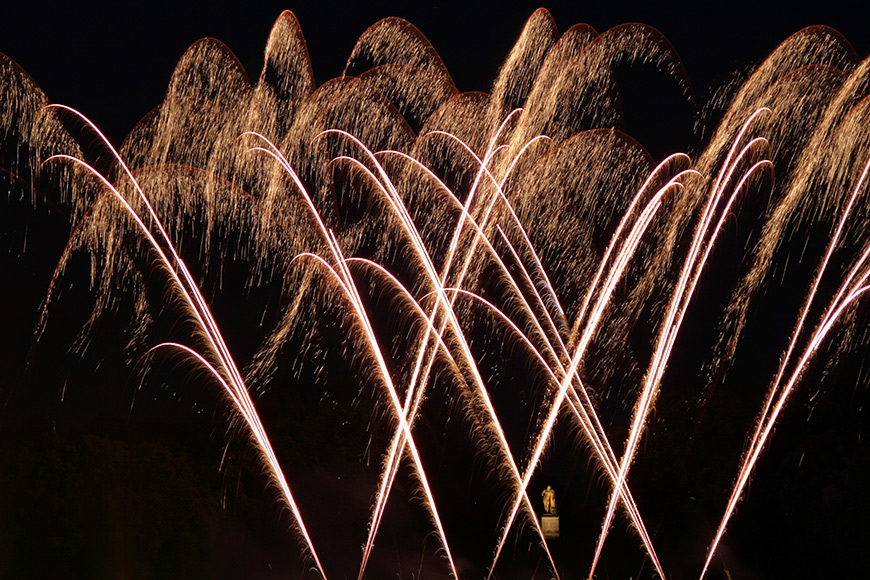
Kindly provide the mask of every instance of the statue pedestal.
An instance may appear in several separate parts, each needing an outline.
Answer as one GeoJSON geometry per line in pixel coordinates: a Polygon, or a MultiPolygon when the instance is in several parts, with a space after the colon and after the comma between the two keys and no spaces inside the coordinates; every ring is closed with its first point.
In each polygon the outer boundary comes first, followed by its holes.
{"type": "Polygon", "coordinates": [[[541,525],[543,533],[545,539],[552,539],[559,538],[559,517],[555,515],[543,515],[541,518],[541,525]]]}

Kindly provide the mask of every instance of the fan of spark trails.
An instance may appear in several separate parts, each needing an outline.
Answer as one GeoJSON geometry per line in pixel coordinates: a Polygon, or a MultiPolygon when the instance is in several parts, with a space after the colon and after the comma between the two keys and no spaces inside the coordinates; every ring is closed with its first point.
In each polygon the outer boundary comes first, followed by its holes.
{"type": "MultiPolygon", "coordinates": [[[[367,417],[333,454],[367,461],[350,469],[366,489],[353,491],[354,527],[315,507],[321,500],[313,478],[284,464],[287,487],[275,481],[302,544],[300,551],[322,575],[391,572],[377,532],[403,518],[422,520],[435,542],[411,533],[427,565],[460,576],[489,568],[531,577],[528,561],[560,565],[540,533],[531,503],[540,465],[580,456],[599,502],[590,513],[605,524],[584,533],[583,563],[594,571],[615,513],[626,520],[639,557],[658,570],[707,570],[710,558],[680,556],[681,531],[662,529],[650,539],[650,523],[666,519],[653,498],[633,498],[632,460],[649,472],[639,441],[657,437],[648,420],[659,391],[689,382],[700,392],[689,409],[699,420],[729,376],[747,374],[740,362],[747,337],[764,334],[774,355],[751,379],[769,385],[733,446],[730,501],[714,503],[721,527],[708,546],[712,556],[782,407],[824,337],[823,376],[866,344],[855,306],[866,285],[864,176],[868,154],[868,68],[837,33],[822,27],[807,28],[788,39],[743,82],[727,88],[713,105],[722,117],[693,161],[681,154],[658,163],[624,129],[619,80],[632,67],[653,67],[692,103],[691,87],[676,51],[658,31],[637,23],[599,33],[583,24],[559,34],[549,12],[532,14],[488,93],[460,93],[435,49],[414,26],[396,17],[377,22],[358,39],[342,76],[317,87],[300,27],[289,11],[279,16],[268,39],[263,70],[253,85],[231,51],[213,39],[198,41],[179,60],[163,103],[136,126],[113,157],[74,113],[49,104],[32,80],[7,58],[2,60],[3,167],[67,212],[70,238],[55,271],[38,332],[51,330],[51,307],[80,256],[88,256],[93,300],[74,352],[85,353],[106,314],[124,312],[129,325],[124,357],[142,368],[157,357],[156,344],[183,343],[169,358],[196,354],[224,380],[266,401],[273,391],[292,389],[367,417]],[[244,357],[215,346],[222,325],[209,326],[198,313],[210,303],[239,305],[231,326],[249,340],[227,339],[244,357]],[[502,567],[499,558],[510,534],[528,540],[535,554],[502,567]],[[679,354],[679,333],[692,337],[694,358],[679,354]],[[791,321],[772,332],[763,325],[783,317],[791,321]],[[234,359],[246,365],[236,379],[234,359]]],[[[255,437],[262,421],[229,395],[231,424],[261,451],[273,479],[282,478],[280,457],[304,456],[287,437],[255,437]]]]}

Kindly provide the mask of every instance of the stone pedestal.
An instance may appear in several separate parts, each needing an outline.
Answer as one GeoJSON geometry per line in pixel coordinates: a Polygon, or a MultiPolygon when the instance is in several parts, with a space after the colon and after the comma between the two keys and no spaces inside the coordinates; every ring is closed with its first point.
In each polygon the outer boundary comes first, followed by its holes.
{"type": "Polygon", "coordinates": [[[555,515],[543,515],[541,518],[541,525],[544,536],[547,539],[552,539],[559,538],[559,517],[555,515]]]}

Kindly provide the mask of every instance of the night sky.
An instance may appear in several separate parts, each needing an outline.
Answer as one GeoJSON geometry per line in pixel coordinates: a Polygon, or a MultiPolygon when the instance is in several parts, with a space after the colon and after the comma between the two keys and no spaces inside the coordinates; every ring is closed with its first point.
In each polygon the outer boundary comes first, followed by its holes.
{"type": "MultiPolygon", "coordinates": [[[[4,52],[28,71],[52,100],[78,108],[119,139],[137,120],[161,102],[171,71],[184,50],[198,38],[213,37],[223,41],[238,57],[252,78],[256,78],[262,65],[263,49],[270,27],[282,10],[291,9],[300,21],[307,43],[318,82],[338,76],[357,37],[370,25],[383,17],[400,16],[417,25],[439,52],[460,90],[488,90],[496,72],[530,14],[542,4],[531,2],[436,2],[416,3],[390,2],[341,2],[322,5],[308,1],[297,6],[276,2],[258,2],[243,7],[223,2],[158,2],[133,6],[96,2],[62,4],[37,2],[3,7],[0,29],[4,52]]],[[[838,30],[853,44],[859,55],[867,54],[870,44],[861,12],[843,2],[749,2],[698,4],[683,1],[660,4],[645,2],[563,2],[547,5],[561,31],[578,22],[588,23],[600,32],[624,22],[643,22],[660,30],[679,51],[700,100],[735,72],[758,63],[785,38],[804,27],[823,23],[838,30]]]]}
{"type": "MultiPolygon", "coordinates": [[[[0,465],[0,516],[0,578],[297,578],[303,568],[294,555],[295,541],[252,452],[228,426],[221,408],[200,382],[184,394],[170,389],[139,398],[128,362],[91,356],[79,360],[64,341],[75,340],[75,329],[47,337],[27,359],[39,307],[62,245],[62,217],[8,203],[5,198],[0,243],[4,306],[0,363],[0,465]]],[[[416,25],[437,49],[461,91],[488,91],[500,64],[538,3],[432,2],[415,6],[399,2],[277,3],[159,2],[129,6],[106,2],[10,4],[0,8],[0,51],[21,65],[53,101],[69,105],[93,119],[117,145],[141,117],[160,104],[174,66],[187,47],[202,36],[225,42],[256,81],[268,32],[282,10],[291,9],[301,23],[318,84],[340,75],[355,40],[368,26],[387,16],[401,16],[416,25]]],[[[855,522],[870,514],[864,484],[870,484],[870,452],[863,442],[865,385],[850,386],[851,394],[823,399],[811,408],[816,417],[811,436],[806,433],[808,407],[800,402],[784,424],[764,469],[733,525],[734,543],[723,547],[723,558],[736,578],[800,577],[808,569],[818,578],[866,573],[868,532],[855,522]],[[772,549],[764,545],[779,533],[794,545],[772,549]]],[[[581,21],[601,32],[624,22],[643,22],[660,30],[680,53],[701,107],[724,82],[756,65],[791,34],[808,25],[827,24],[842,33],[863,59],[870,52],[869,9],[848,9],[845,2],[767,3],[592,3],[576,1],[547,5],[561,31],[581,21]]],[[[314,394],[301,415],[277,413],[288,403],[280,391],[262,394],[264,420],[274,428],[278,442],[310,438],[310,452],[288,452],[287,464],[317,465],[305,478],[310,487],[326,489],[336,498],[315,533],[347,524],[345,507],[361,492],[346,480],[365,476],[348,468],[344,482],[326,481],[334,466],[359,461],[342,451],[341,434],[316,431],[326,420],[352,425],[369,421],[368,410],[335,409],[314,394]]],[[[628,121],[628,128],[658,159],[674,150],[698,148],[690,106],[675,93],[661,115],[639,113],[628,121]]],[[[395,531],[384,543],[394,547],[406,578],[423,568],[439,569],[430,553],[425,565],[404,554],[417,551],[418,536],[403,538],[395,531]]],[[[713,403],[711,429],[727,429],[731,417],[745,412],[738,397],[713,403]]],[[[344,550],[358,558],[357,538],[338,533],[326,557],[340,558],[344,550]]],[[[636,493],[655,495],[663,466],[641,465],[653,482],[636,493]]],[[[734,471],[698,463],[711,487],[734,471]]],[[[593,471],[582,461],[551,468],[556,480],[566,471],[588,475],[593,471]]],[[[568,507],[596,493],[592,484],[568,493],[562,485],[568,507]]],[[[683,393],[662,401],[661,417],[677,415],[683,393]]],[[[645,451],[669,456],[659,448],[690,426],[675,424],[671,433],[645,451]]],[[[88,289],[81,285],[65,290],[66,305],[87,299],[88,289]]],[[[695,545],[667,548],[703,551],[712,530],[699,528],[695,545]]],[[[244,359],[258,345],[245,340],[245,320],[235,347],[244,359]]],[[[613,563],[600,577],[626,578],[638,573],[613,563]]],[[[715,457],[723,443],[711,435],[704,447],[715,457]]],[[[640,553],[633,541],[615,541],[617,550],[640,553]]],[[[697,570],[675,568],[674,578],[693,577],[697,570]]],[[[663,492],[659,516],[675,500],[663,492]]],[[[187,370],[166,368],[167,383],[187,370]]],[[[686,528],[702,518],[695,513],[685,513],[686,528]]],[[[219,305],[230,321],[234,325],[232,305],[219,305]]],[[[565,544],[557,555],[570,558],[572,549],[565,544]]],[[[98,329],[109,336],[113,328],[110,320],[98,329]]],[[[590,535],[575,536],[594,545],[594,524],[590,535]]],[[[485,561],[493,542],[481,541],[485,561]]],[[[396,507],[395,520],[411,517],[396,507]]],[[[67,323],[61,308],[57,327],[67,323]]]]}

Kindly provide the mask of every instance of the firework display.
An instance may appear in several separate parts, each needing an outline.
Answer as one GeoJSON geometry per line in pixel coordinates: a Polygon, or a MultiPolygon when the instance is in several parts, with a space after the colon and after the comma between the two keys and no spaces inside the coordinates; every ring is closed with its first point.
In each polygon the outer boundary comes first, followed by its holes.
{"type": "Polygon", "coordinates": [[[139,122],[117,149],[83,114],[48,100],[33,80],[10,59],[0,54],[0,159],[11,178],[8,199],[37,211],[47,200],[68,218],[69,238],[45,292],[33,348],[53,332],[53,317],[70,278],[87,267],[90,299],[71,353],[85,352],[107,318],[130,319],[116,335],[140,391],[147,391],[151,368],[173,363],[172,390],[184,392],[188,381],[222,392],[223,421],[257,451],[298,542],[303,578],[380,577],[388,571],[383,529],[394,503],[411,503],[435,576],[458,578],[596,577],[613,536],[628,538],[647,577],[672,578],[674,549],[657,550],[663,518],[634,472],[662,432],[654,418],[661,393],[693,389],[688,415],[701,426],[713,399],[739,380],[764,385],[728,460],[731,486],[721,491],[693,573],[702,578],[722,573],[717,554],[754,477],[786,408],[840,368],[856,367],[868,344],[862,315],[870,282],[867,175],[870,165],[870,60],[860,61],[843,37],[825,27],[806,28],[786,40],[746,78],[721,91],[699,150],[657,159],[625,131],[620,81],[631,67],[651,67],[691,104],[695,100],[680,58],[666,38],[649,26],[629,23],[600,33],[582,24],[560,33],[543,8],[531,15],[488,93],[460,93],[435,49],[411,23],[394,17],[375,23],[356,41],[343,76],[316,86],[302,31],[292,12],[281,13],[269,36],[262,73],[253,84],[228,48],[213,39],[196,42],[178,62],[162,104],[139,122]],[[317,521],[334,491],[311,489],[279,450],[257,403],[263,392],[303,388],[368,416],[366,427],[347,440],[366,497],[346,534],[360,547],[351,570],[328,556],[331,531],[317,521]],[[257,321],[243,359],[215,301],[226,292],[243,296],[232,308],[257,321]],[[548,538],[541,525],[541,492],[556,483],[562,537],[548,538]],[[572,520],[572,488],[587,489],[582,521],[572,520]],[[481,555],[465,528],[488,531],[490,549],[481,555]],[[569,477],[550,465],[561,461],[587,463],[569,477]]]}

